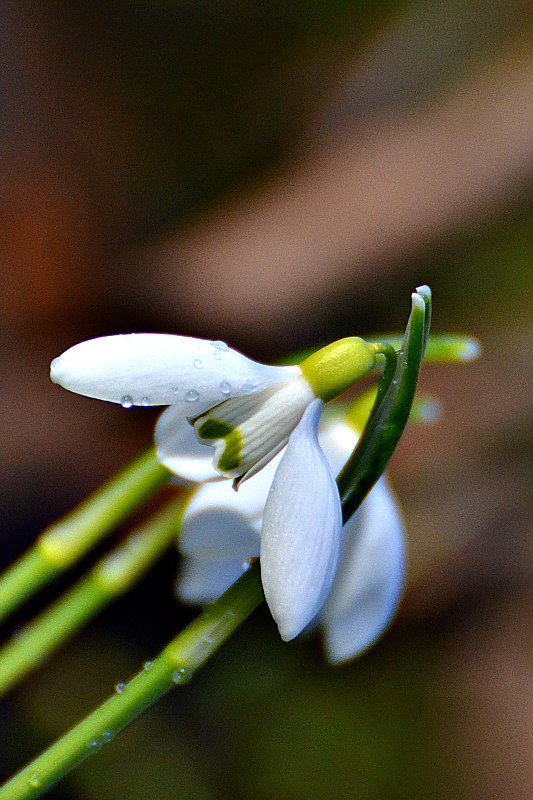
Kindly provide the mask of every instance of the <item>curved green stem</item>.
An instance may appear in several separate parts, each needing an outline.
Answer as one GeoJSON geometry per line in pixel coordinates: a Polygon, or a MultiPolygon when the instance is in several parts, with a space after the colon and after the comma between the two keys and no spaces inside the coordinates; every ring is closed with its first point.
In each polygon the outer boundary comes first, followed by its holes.
{"type": "Polygon", "coordinates": [[[373,345],[377,354],[384,356],[385,360],[385,367],[378,385],[373,407],[372,409],[377,408],[381,403],[387,390],[391,383],[397,368],[397,353],[393,346],[387,342],[378,342],[373,345]]]}
{"type": "Polygon", "coordinates": [[[132,532],[127,539],[98,563],[54,604],[29,623],[0,649],[0,697],[41,663],[48,655],[115,598],[125,593],[151,566],[155,561],[174,541],[178,533],[185,504],[189,493],[169,502],[147,522],[132,532]]]}
{"type": "Polygon", "coordinates": [[[0,621],[42,587],[77,561],[135,509],[157,488],[168,480],[169,472],[156,460],[155,451],[152,447],[103,485],[71,512],[44,530],[34,545],[0,576],[0,621]]]}
{"type": "Polygon", "coordinates": [[[117,684],[116,693],[0,788],[0,800],[20,800],[38,797],[72,769],[108,742],[131,721],[174,686],[188,682],[194,671],[203,665],[210,657],[262,601],[263,597],[258,563],[256,563],[212,605],[203,611],[190,625],[168,644],[152,662],[147,662],[142,670],[126,684],[117,684]]]}

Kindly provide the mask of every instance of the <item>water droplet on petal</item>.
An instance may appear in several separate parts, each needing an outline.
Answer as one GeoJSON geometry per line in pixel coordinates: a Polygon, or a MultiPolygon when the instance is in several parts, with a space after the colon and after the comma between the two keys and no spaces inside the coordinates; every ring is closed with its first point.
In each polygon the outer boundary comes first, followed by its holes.
{"type": "Polygon", "coordinates": [[[40,786],[41,782],[39,777],[36,773],[32,773],[29,780],[29,783],[32,788],[37,788],[40,786]]]}
{"type": "Polygon", "coordinates": [[[203,366],[203,364],[201,360],[199,359],[195,359],[194,362],[194,367],[197,369],[201,369],[203,366]]]}
{"type": "Polygon", "coordinates": [[[120,682],[116,684],[115,689],[116,693],[121,694],[124,692],[125,688],[125,684],[124,682],[120,682]]]}
{"type": "Polygon", "coordinates": [[[253,383],[249,381],[245,381],[242,385],[242,388],[243,392],[248,393],[252,393],[256,391],[257,390],[257,386],[253,383]]]}
{"type": "Polygon", "coordinates": [[[125,395],[121,398],[120,402],[123,408],[127,409],[132,407],[133,405],[133,400],[131,396],[129,395],[125,395]]]}
{"type": "Polygon", "coordinates": [[[222,358],[222,352],[218,349],[214,349],[213,352],[213,358],[217,360],[221,360],[222,358]]]}
{"type": "Polygon", "coordinates": [[[221,351],[227,351],[229,348],[226,342],[218,340],[219,341],[215,341],[212,343],[215,348],[221,351]]]}
{"type": "Polygon", "coordinates": [[[185,395],[185,401],[188,402],[196,402],[199,398],[199,393],[195,390],[189,390],[185,395]]]}
{"type": "Polygon", "coordinates": [[[141,406],[142,406],[146,407],[150,405],[150,398],[147,396],[143,396],[141,400],[141,406]]]}
{"type": "Polygon", "coordinates": [[[219,388],[220,392],[224,395],[229,395],[231,390],[231,386],[230,385],[227,381],[224,381],[220,383],[219,388]]]}

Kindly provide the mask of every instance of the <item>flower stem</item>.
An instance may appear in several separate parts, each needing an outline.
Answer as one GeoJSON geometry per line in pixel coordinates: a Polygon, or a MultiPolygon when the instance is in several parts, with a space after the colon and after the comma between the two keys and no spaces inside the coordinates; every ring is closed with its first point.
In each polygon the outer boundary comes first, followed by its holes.
{"type": "Polygon", "coordinates": [[[34,545],[0,576],[0,621],[43,586],[76,562],[154,491],[168,479],[168,471],[157,462],[154,449],[150,448],[96,491],[71,512],[45,529],[34,545]]]}
{"type": "Polygon", "coordinates": [[[116,693],[0,788],[0,800],[20,800],[38,797],[85,759],[98,750],[144,710],[174,686],[186,683],[194,671],[203,665],[209,658],[262,601],[263,597],[258,564],[257,562],[213,604],[204,610],[190,625],[168,644],[152,662],[147,662],[142,670],[126,684],[117,684],[116,693]]]}
{"type": "Polygon", "coordinates": [[[179,530],[182,516],[188,493],[169,502],[145,524],[133,531],[123,543],[100,561],[81,580],[0,649],[0,697],[36,667],[54,650],[117,596],[125,593],[173,542],[179,530]]]}

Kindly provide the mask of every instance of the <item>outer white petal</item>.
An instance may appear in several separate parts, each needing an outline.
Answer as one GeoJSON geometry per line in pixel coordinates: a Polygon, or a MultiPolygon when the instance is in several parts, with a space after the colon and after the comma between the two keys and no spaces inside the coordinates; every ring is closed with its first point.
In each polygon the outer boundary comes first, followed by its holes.
{"type": "Polygon", "coordinates": [[[325,457],[318,444],[316,430],[323,403],[317,399],[308,408],[291,436],[285,453],[276,472],[270,494],[265,507],[261,541],[261,574],[266,599],[279,628],[282,638],[287,641],[299,634],[318,612],[330,589],[338,562],[341,540],[341,507],[336,485],[325,457]]]}
{"type": "Polygon", "coordinates": [[[230,348],[224,343],[167,334],[148,334],[140,333],[97,338],[75,345],[53,361],[51,367],[51,380],[70,390],[94,398],[130,405],[162,405],[181,404],[186,416],[195,417],[209,407],[230,397],[248,394],[289,379],[299,373],[296,367],[272,367],[259,364],[230,348]]]}
{"type": "Polygon", "coordinates": [[[263,511],[275,471],[282,457],[280,453],[263,470],[241,485],[237,493],[228,481],[206,484],[199,488],[192,497],[185,511],[182,522],[179,540],[179,548],[182,553],[200,560],[227,559],[245,559],[259,555],[260,535],[263,511]]]}
{"type": "Polygon", "coordinates": [[[180,565],[175,587],[176,596],[182,602],[194,605],[200,605],[213,602],[246,570],[247,564],[240,560],[214,561],[198,561],[194,559],[185,558],[180,565]]]}
{"type": "Polygon", "coordinates": [[[402,591],[405,559],[402,521],[395,500],[383,477],[376,485],[360,508],[344,528],[341,558],[333,586],[320,617],[328,659],[335,664],[355,657],[371,645],[386,629],[395,611],[402,591]]]}

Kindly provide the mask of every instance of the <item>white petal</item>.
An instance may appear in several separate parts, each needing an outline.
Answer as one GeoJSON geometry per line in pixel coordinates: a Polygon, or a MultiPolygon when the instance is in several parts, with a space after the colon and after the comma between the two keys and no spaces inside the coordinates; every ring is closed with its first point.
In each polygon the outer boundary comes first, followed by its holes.
{"type": "Polygon", "coordinates": [[[341,536],[341,507],[336,485],[325,457],[318,444],[316,430],[323,403],[317,399],[308,408],[291,436],[285,453],[276,472],[271,491],[265,507],[261,541],[261,573],[266,599],[284,640],[293,639],[315,617],[331,587],[340,552],[341,536]]]}
{"type": "Polygon", "coordinates": [[[212,480],[220,480],[221,476],[213,466],[213,451],[211,447],[201,444],[183,412],[183,408],[181,404],[177,406],[170,406],[160,415],[155,428],[155,439],[158,460],[168,469],[183,480],[195,482],[202,482],[212,480]]]}
{"type": "Polygon", "coordinates": [[[185,603],[197,605],[214,602],[236,580],[241,576],[248,566],[243,560],[223,561],[198,561],[194,559],[185,558],[180,565],[175,586],[175,592],[178,599],[185,603]]]}
{"type": "Polygon", "coordinates": [[[165,334],[127,334],[93,339],[74,346],[53,361],[51,367],[51,380],[70,390],[94,398],[130,405],[161,405],[182,404],[185,416],[196,416],[209,407],[231,396],[239,396],[261,390],[270,385],[288,380],[299,371],[297,367],[272,367],[259,364],[230,348],[225,343],[165,334]]]}
{"type": "Polygon", "coordinates": [[[321,614],[324,640],[328,658],[332,663],[339,663],[355,657],[375,642],[387,627],[396,609],[402,591],[404,571],[404,549],[403,528],[398,508],[384,477],[376,485],[360,508],[343,529],[343,544],[340,562],[332,589],[321,614]]]}

